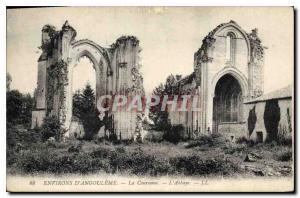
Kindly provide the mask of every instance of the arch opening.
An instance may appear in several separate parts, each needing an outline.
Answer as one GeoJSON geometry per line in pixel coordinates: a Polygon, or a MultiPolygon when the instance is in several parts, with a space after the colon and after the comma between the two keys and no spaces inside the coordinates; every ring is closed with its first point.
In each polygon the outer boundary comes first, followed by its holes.
{"type": "Polygon", "coordinates": [[[95,66],[91,59],[87,56],[83,56],[81,57],[80,57],[76,64],[75,64],[73,68],[72,79],[72,93],[74,94],[76,91],[84,89],[84,88],[88,83],[95,92],[96,90],[96,81],[95,66]]]}
{"type": "Polygon", "coordinates": [[[99,114],[96,107],[97,76],[98,71],[98,67],[97,63],[94,58],[87,53],[80,53],[77,58],[75,63],[71,66],[71,80],[70,85],[71,89],[71,101],[70,99],[71,107],[71,111],[70,136],[79,139],[92,139],[99,130],[101,124],[97,114],[99,114]]]}
{"type": "Polygon", "coordinates": [[[213,104],[213,132],[219,132],[219,125],[230,124],[238,123],[242,121],[243,95],[242,89],[240,84],[236,78],[229,74],[226,74],[220,78],[215,86],[213,104]]]}

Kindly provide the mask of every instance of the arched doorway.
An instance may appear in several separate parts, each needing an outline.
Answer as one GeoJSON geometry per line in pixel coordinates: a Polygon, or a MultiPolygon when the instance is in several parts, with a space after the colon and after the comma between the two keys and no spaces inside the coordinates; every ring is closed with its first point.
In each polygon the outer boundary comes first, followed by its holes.
{"type": "MultiPolygon", "coordinates": [[[[107,74],[108,64],[108,59],[104,56],[104,52],[100,50],[101,48],[90,41],[86,40],[84,41],[80,41],[73,43],[71,49],[70,53],[70,57],[68,80],[69,80],[67,90],[66,96],[67,94],[66,101],[67,110],[66,118],[65,127],[70,129],[66,135],[67,137],[71,135],[73,131],[74,120],[78,122],[78,116],[74,117],[73,101],[74,91],[74,87],[77,83],[76,80],[82,80],[87,78],[88,76],[93,77],[89,80],[91,87],[90,85],[91,90],[90,91],[94,98],[94,102],[95,112],[90,120],[93,124],[89,123],[86,125],[92,126],[95,122],[97,127],[91,127],[98,129],[98,125],[101,127],[103,124],[103,120],[99,120],[94,114],[99,114],[96,107],[97,102],[97,98],[105,94],[109,91],[107,86],[108,82],[107,74]],[[74,75],[79,68],[82,60],[85,64],[80,73],[79,79],[74,75]]],[[[92,133],[97,130],[96,129],[92,131],[90,130],[88,131],[92,133]]],[[[88,133],[84,128],[85,134],[88,133]]],[[[75,121],[75,127],[77,125],[75,121]]]]}
{"type": "Polygon", "coordinates": [[[72,88],[72,113],[70,129],[70,137],[73,137],[83,139],[92,139],[92,136],[98,132],[99,128],[99,120],[97,117],[98,113],[96,107],[96,73],[94,64],[90,58],[86,56],[81,56],[72,69],[72,77],[70,80],[70,85],[72,88]]]}
{"type": "Polygon", "coordinates": [[[217,83],[215,87],[214,93],[213,108],[213,132],[220,132],[218,127],[222,124],[233,124],[238,123],[242,121],[243,96],[242,89],[240,84],[236,78],[229,74],[226,74],[220,78],[217,83]]]}

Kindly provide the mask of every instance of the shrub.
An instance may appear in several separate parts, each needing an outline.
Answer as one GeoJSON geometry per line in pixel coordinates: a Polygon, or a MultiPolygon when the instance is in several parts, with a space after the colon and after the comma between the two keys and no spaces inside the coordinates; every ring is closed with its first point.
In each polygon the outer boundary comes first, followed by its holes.
{"type": "Polygon", "coordinates": [[[238,169],[238,165],[230,161],[225,160],[221,158],[203,159],[200,156],[196,155],[191,155],[193,156],[184,156],[172,158],[170,160],[170,164],[175,168],[176,172],[182,172],[186,175],[203,175],[216,174],[220,174],[227,175],[231,173],[235,173],[238,169]]]}
{"type": "Polygon", "coordinates": [[[247,147],[244,145],[231,145],[233,146],[229,146],[225,151],[225,154],[231,154],[231,155],[237,152],[238,153],[240,153],[247,150],[247,147]]]}
{"type": "Polygon", "coordinates": [[[183,140],[183,135],[184,129],[183,125],[179,124],[181,125],[174,125],[170,127],[164,132],[163,137],[164,140],[171,142],[175,144],[176,144],[180,141],[183,140]]]}
{"type": "Polygon", "coordinates": [[[292,152],[291,150],[287,150],[287,151],[280,152],[276,157],[278,161],[291,161],[292,159],[292,152]]]}
{"type": "Polygon", "coordinates": [[[210,135],[202,135],[197,138],[194,140],[190,141],[186,147],[186,148],[190,148],[204,146],[209,147],[216,146],[221,147],[226,145],[227,140],[221,134],[217,133],[214,133],[210,135]]]}
{"type": "Polygon", "coordinates": [[[34,130],[30,130],[24,129],[25,128],[21,125],[14,125],[8,124],[7,129],[7,165],[11,165],[15,163],[18,159],[18,157],[19,153],[31,146],[35,143],[41,141],[41,133],[34,130]]]}
{"type": "Polygon", "coordinates": [[[171,174],[198,175],[221,174],[226,175],[237,172],[238,168],[234,162],[221,157],[209,158],[204,158],[196,153],[186,156],[169,157],[163,158],[144,152],[141,147],[128,151],[121,146],[114,148],[103,146],[85,152],[81,150],[74,152],[66,152],[68,149],[67,145],[61,150],[53,149],[49,149],[48,145],[44,143],[39,143],[32,146],[30,150],[24,150],[18,153],[17,157],[12,157],[9,161],[25,173],[37,173],[41,172],[46,173],[79,173],[84,174],[102,171],[109,173],[116,173],[121,172],[136,175],[142,175],[161,176],[171,174]]]}
{"type": "Polygon", "coordinates": [[[7,127],[7,145],[8,149],[14,147],[19,143],[27,147],[33,143],[40,142],[41,140],[41,135],[40,131],[34,130],[33,130],[23,129],[25,128],[21,125],[13,125],[9,124],[7,127]]]}
{"type": "Polygon", "coordinates": [[[208,135],[201,135],[201,136],[196,139],[197,140],[190,141],[188,145],[187,144],[186,148],[192,148],[194,147],[206,145],[211,146],[213,145],[213,140],[212,136],[208,135]]]}
{"type": "Polygon", "coordinates": [[[278,139],[278,144],[284,146],[290,146],[290,148],[293,144],[292,141],[292,137],[282,137],[278,139]]]}
{"type": "Polygon", "coordinates": [[[99,148],[98,148],[92,151],[90,155],[94,158],[102,158],[100,159],[104,158],[107,158],[109,155],[111,151],[110,149],[101,147],[99,148]]]}
{"type": "Polygon", "coordinates": [[[173,174],[175,169],[172,167],[168,160],[164,159],[158,159],[154,160],[152,165],[153,167],[150,171],[150,175],[153,176],[161,176],[171,174],[173,174]]]}
{"type": "Polygon", "coordinates": [[[57,173],[82,173],[84,174],[96,171],[97,170],[101,170],[104,166],[104,161],[97,158],[92,157],[83,152],[75,153],[66,153],[62,154],[57,152],[50,152],[45,149],[43,150],[35,150],[27,151],[20,155],[17,163],[17,167],[20,167],[23,172],[28,173],[42,172],[57,173]]]}
{"type": "Polygon", "coordinates": [[[242,136],[242,137],[237,138],[236,143],[239,144],[246,144],[250,147],[254,146],[256,143],[254,140],[246,138],[247,137],[242,136]]]}
{"type": "Polygon", "coordinates": [[[47,140],[51,137],[55,137],[56,140],[58,140],[60,139],[61,131],[61,124],[57,117],[55,116],[48,116],[50,117],[45,117],[44,121],[41,127],[42,136],[42,140],[45,141],[47,140]]]}
{"type": "Polygon", "coordinates": [[[236,143],[240,144],[247,143],[248,143],[249,140],[244,136],[240,137],[239,136],[236,140],[236,143]]]}

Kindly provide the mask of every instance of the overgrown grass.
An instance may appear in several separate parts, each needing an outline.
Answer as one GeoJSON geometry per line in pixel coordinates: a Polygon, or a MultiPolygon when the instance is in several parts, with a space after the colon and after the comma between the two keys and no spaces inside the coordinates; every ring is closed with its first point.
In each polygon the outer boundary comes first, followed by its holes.
{"type": "Polygon", "coordinates": [[[210,147],[215,146],[221,146],[226,144],[227,140],[219,134],[213,134],[211,135],[202,135],[197,138],[197,139],[189,141],[188,145],[186,145],[186,148],[190,148],[197,147],[206,146],[210,147]]]}
{"type": "Polygon", "coordinates": [[[17,157],[11,160],[11,164],[20,169],[21,172],[28,173],[53,173],[57,174],[64,173],[79,173],[84,174],[97,172],[116,173],[125,173],[131,175],[145,175],[158,176],[174,174],[187,175],[201,175],[220,174],[225,175],[236,172],[238,170],[238,166],[234,163],[221,158],[213,158],[207,159],[196,153],[192,153],[187,156],[182,156],[182,155],[159,157],[153,153],[147,153],[139,146],[127,151],[123,146],[108,146],[102,145],[89,151],[87,148],[83,149],[84,145],[81,147],[76,147],[76,145],[69,145],[67,148],[66,144],[58,145],[54,148],[44,143],[40,143],[27,150],[22,150],[16,154],[17,157]],[[71,148],[78,148],[81,150],[74,152],[71,148]]]}
{"type": "Polygon", "coordinates": [[[285,149],[281,151],[278,152],[275,157],[276,157],[278,161],[284,161],[282,162],[291,161],[293,157],[292,154],[293,156],[293,154],[291,149],[287,148],[288,149],[285,149]]]}
{"type": "Polygon", "coordinates": [[[53,142],[47,141],[43,143],[34,131],[25,131],[19,132],[14,129],[11,133],[17,137],[17,141],[9,141],[7,153],[7,161],[9,173],[33,174],[40,173],[60,174],[65,173],[77,173],[81,174],[96,173],[100,172],[112,174],[119,173],[127,175],[149,175],[153,176],[174,175],[185,175],[189,176],[198,175],[202,175],[206,176],[213,175],[230,175],[239,174],[241,165],[244,160],[245,155],[249,152],[253,152],[262,155],[262,161],[267,160],[274,164],[289,164],[292,159],[292,148],[289,146],[283,146],[275,142],[264,144],[253,144],[243,141],[238,144],[233,143],[227,140],[219,134],[205,135],[199,137],[186,143],[182,142],[175,144],[165,141],[153,143],[154,142],[148,142],[141,144],[130,141],[122,142],[123,141],[113,142],[105,140],[83,141],[74,140],[65,142],[53,142]],[[30,134],[35,135],[34,142],[25,136],[30,134]]]}

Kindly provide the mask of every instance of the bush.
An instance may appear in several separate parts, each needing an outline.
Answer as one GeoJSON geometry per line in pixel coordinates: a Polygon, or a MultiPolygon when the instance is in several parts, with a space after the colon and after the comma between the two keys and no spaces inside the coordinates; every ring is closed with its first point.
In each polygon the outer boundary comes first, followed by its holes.
{"type": "Polygon", "coordinates": [[[36,143],[41,141],[41,135],[39,131],[34,130],[30,130],[24,129],[25,128],[21,125],[14,125],[8,124],[7,127],[7,165],[11,165],[15,163],[18,159],[18,157],[19,153],[36,143]]]}
{"type": "Polygon", "coordinates": [[[127,153],[124,151],[118,152],[118,150],[114,151],[110,157],[110,164],[114,173],[118,171],[128,171],[132,174],[137,175],[146,175],[148,174],[154,176],[161,175],[165,175],[169,173],[171,169],[170,165],[167,160],[160,159],[156,159],[154,155],[149,155],[143,152],[143,150],[139,147],[138,147],[131,153],[127,153]]]}
{"type": "Polygon", "coordinates": [[[201,136],[196,139],[197,140],[190,141],[188,145],[187,144],[186,148],[192,148],[194,147],[206,145],[211,146],[214,144],[212,136],[208,135],[201,135],[201,136]]]}
{"type": "Polygon", "coordinates": [[[216,146],[221,147],[225,145],[226,145],[226,140],[221,134],[217,133],[214,133],[210,135],[202,135],[197,138],[194,140],[190,141],[186,147],[186,148],[190,148],[204,146],[209,147],[216,146]]]}
{"type": "Polygon", "coordinates": [[[170,127],[164,132],[163,136],[163,140],[169,141],[170,142],[176,144],[180,141],[183,140],[183,135],[184,129],[183,125],[179,124],[181,125],[174,125],[170,127]]]}
{"type": "Polygon", "coordinates": [[[293,156],[292,157],[292,152],[291,150],[287,150],[287,151],[280,152],[276,157],[278,161],[291,161],[293,156]]]}
{"type": "Polygon", "coordinates": [[[225,154],[231,154],[231,155],[237,152],[238,153],[239,153],[243,152],[247,150],[247,147],[244,145],[231,145],[233,146],[229,146],[225,151],[225,154]]]}
{"type": "Polygon", "coordinates": [[[20,167],[23,172],[28,173],[42,172],[49,173],[82,173],[84,174],[96,171],[102,169],[103,165],[103,161],[97,158],[92,157],[83,152],[75,153],[66,153],[62,154],[57,152],[50,152],[45,149],[43,150],[33,150],[24,152],[19,158],[17,162],[17,167],[20,167]]]}
{"type": "Polygon", "coordinates": [[[237,138],[236,143],[239,144],[246,144],[251,147],[255,145],[256,143],[254,140],[250,139],[247,138],[243,136],[244,137],[241,137],[237,138]]]}
{"type": "Polygon", "coordinates": [[[18,153],[17,157],[12,157],[9,161],[16,167],[20,169],[24,173],[52,173],[56,174],[65,173],[79,173],[84,174],[102,171],[108,173],[127,173],[130,175],[142,175],[161,176],[171,174],[183,174],[188,176],[195,175],[201,175],[220,174],[227,175],[238,171],[238,166],[233,162],[220,157],[208,158],[204,158],[196,153],[186,156],[169,157],[163,158],[152,154],[148,154],[143,151],[141,147],[137,147],[132,151],[128,151],[121,146],[114,148],[106,146],[102,146],[86,152],[79,150],[75,152],[68,152],[68,147],[58,150],[55,148],[49,149],[48,145],[44,143],[39,143],[29,149],[18,153]]]}
{"type": "Polygon", "coordinates": [[[236,143],[241,144],[246,143],[247,144],[249,140],[244,136],[240,137],[239,136],[236,140],[236,143]]]}
{"type": "Polygon", "coordinates": [[[290,148],[293,144],[292,141],[292,137],[282,137],[278,139],[278,144],[284,146],[290,146],[290,148]]]}
{"type": "Polygon", "coordinates": [[[44,121],[41,127],[42,139],[44,141],[48,140],[51,137],[55,137],[56,140],[59,140],[61,135],[61,124],[57,117],[53,116],[49,116],[51,117],[45,117],[44,121]]]}
{"type": "Polygon", "coordinates": [[[101,147],[99,148],[98,148],[93,151],[92,151],[90,155],[94,158],[102,158],[100,159],[104,158],[107,158],[109,155],[111,151],[110,149],[101,147]]]}
{"type": "Polygon", "coordinates": [[[41,140],[41,135],[40,131],[34,130],[33,130],[23,129],[25,128],[21,125],[10,125],[10,123],[7,127],[7,148],[9,149],[14,147],[19,143],[27,147],[31,145],[33,143],[40,142],[41,140]]]}
{"type": "Polygon", "coordinates": [[[190,156],[186,156],[171,158],[170,160],[170,164],[174,167],[175,167],[176,172],[181,172],[185,174],[186,175],[203,175],[216,174],[229,175],[230,173],[234,173],[239,170],[238,169],[238,165],[230,161],[225,160],[220,158],[204,159],[197,155],[194,155],[190,156]]]}

